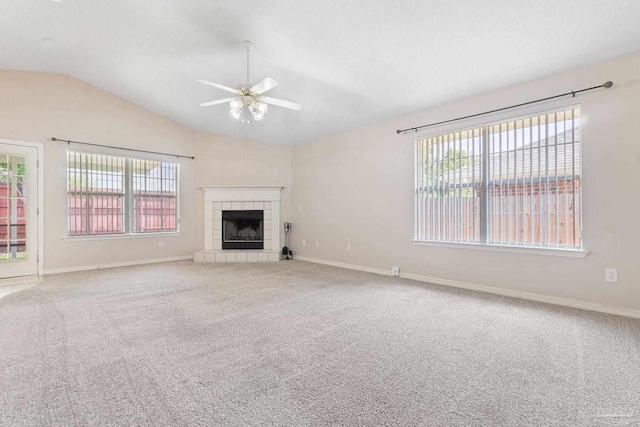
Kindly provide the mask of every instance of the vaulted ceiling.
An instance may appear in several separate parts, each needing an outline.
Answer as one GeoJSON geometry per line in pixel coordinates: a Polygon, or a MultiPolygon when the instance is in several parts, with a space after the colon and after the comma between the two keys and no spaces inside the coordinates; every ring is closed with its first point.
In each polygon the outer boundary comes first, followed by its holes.
{"type": "Polygon", "coordinates": [[[272,143],[291,144],[307,142],[458,99],[640,50],[640,1],[620,0],[607,3],[597,0],[480,1],[388,0],[289,0],[267,1],[243,0],[226,1],[204,0],[0,0],[0,68],[66,73],[193,129],[272,143]],[[228,104],[202,108],[198,104],[229,95],[223,91],[195,82],[204,78],[234,88],[245,82],[246,60],[242,40],[252,41],[250,79],[253,84],[268,76],[281,83],[267,94],[304,105],[300,112],[271,106],[264,120],[246,125],[230,117],[228,104]]]}

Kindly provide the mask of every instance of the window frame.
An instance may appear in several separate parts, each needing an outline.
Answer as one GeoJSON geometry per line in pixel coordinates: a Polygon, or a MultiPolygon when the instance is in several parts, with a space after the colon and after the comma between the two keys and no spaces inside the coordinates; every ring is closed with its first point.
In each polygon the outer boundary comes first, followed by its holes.
{"type": "MultiPolygon", "coordinates": [[[[414,190],[414,233],[412,241],[413,245],[432,247],[529,254],[573,257],[584,258],[589,253],[585,248],[585,237],[583,226],[585,212],[583,204],[584,180],[584,165],[583,161],[584,143],[583,136],[587,121],[583,106],[579,104],[556,103],[550,109],[536,110],[532,108],[522,109],[519,114],[515,115],[511,111],[493,115],[491,121],[482,121],[477,119],[464,121],[462,126],[458,123],[431,129],[424,132],[416,132],[413,137],[414,149],[414,190]],[[580,233],[580,247],[531,246],[497,243],[492,243],[488,235],[491,211],[491,201],[483,201],[485,210],[480,209],[481,220],[479,224],[482,241],[431,240],[419,237],[421,216],[426,216],[426,210],[420,210],[419,194],[421,169],[419,157],[424,154],[420,152],[419,146],[425,139],[478,130],[485,138],[489,133],[489,127],[566,111],[574,109],[579,109],[579,151],[578,155],[580,172],[578,176],[580,180],[579,193],[575,196],[580,206],[580,212],[578,226],[580,233]]],[[[481,178],[478,185],[471,183],[459,183],[448,188],[458,189],[466,186],[470,188],[480,188],[482,192],[481,198],[488,198],[486,193],[491,187],[491,181],[487,180],[488,166],[491,161],[490,154],[483,149],[481,178]]],[[[491,141],[485,140],[482,144],[486,147],[491,141]]]]}
{"type": "Polygon", "coordinates": [[[67,202],[66,213],[67,225],[63,239],[69,241],[80,240],[84,241],[93,240],[152,237],[157,236],[180,235],[181,216],[180,207],[180,185],[181,181],[180,172],[181,165],[179,161],[173,159],[169,160],[163,156],[133,156],[123,153],[119,150],[77,150],[69,148],[65,150],[65,182],[67,202]],[[119,158],[123,159],[124,166],[122,174],[122,193],[123,197],[122,208],[122,232],[114,233],[70,234],[70,226],[72,219],[70,212],[73,207],[69,205],[69,197],[72,193],[69,188],[69,153],[76,153],[89,156],[93,155],[119,158]],[[145,161],[171,164],[175,166],[175,196],[170,197],[175,199],[175,229],[164,231],[159,230],[149,231],[135,231],[134,222],[134,205],[136,197],[134,193],[134,171],[133,164],[137,161],[145,161]]]}

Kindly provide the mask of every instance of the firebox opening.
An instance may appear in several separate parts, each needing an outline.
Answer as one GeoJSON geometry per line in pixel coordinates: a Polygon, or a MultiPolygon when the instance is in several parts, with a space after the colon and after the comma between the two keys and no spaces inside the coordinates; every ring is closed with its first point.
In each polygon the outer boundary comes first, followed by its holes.
{"type": "Polygon", "coordinates": [[[264,249],[263,210],[244,210],[242,211],[234,210],[222,211],[222,249],[264,249]]]}

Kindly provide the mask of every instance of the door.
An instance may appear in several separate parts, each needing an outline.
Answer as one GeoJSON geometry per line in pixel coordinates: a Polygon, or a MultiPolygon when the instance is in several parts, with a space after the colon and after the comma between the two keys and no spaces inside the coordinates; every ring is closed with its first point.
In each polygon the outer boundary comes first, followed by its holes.
{"type": "Polygon", "coordinates": [[[37,163],[38,151],[36,147],[0,142],[0,279],[16,278],[26,276],[38,276],[38,202],[37,163]]]}

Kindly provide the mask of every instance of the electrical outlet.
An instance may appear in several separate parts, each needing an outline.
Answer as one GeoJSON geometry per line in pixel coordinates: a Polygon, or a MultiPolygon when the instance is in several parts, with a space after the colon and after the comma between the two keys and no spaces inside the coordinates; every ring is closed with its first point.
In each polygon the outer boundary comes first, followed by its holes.
{"type": "Polygon", "coordinates": [[[302,241],[302,246],[306,246],[306,241],[304,238],[302,241]]]}
{"type": "Polygon", "coordinates": [[[606,282],[617,283],[618,281],[618,269],[608,268],[606,269],[605,270],[605,278],[606,282]]]}
{"type": "Polygon", "coordinates": [[[346,248],[347,252],[351,252],[352,251],[352,247],[350,243],[348,243],[346,248]]]}
{"type": "Polygon", "coordinates": [[[396,276],[396,277],[400,276],[400,268],[398,267],[392,267],[392,276],[396,276]]]}
{"type": "Polygon", "coordinates": [[[317,247],[317,249],[320,245],[319,241],[316,240],[315,243],[315,247],[317,247]]]}
{"type": "Polygon", "coordinates": [[[158,247],[163,248],[164,246],[164,241],[162,240],[161,239],[158,243],[158,247]]]}
{"type": "Polygon", "coordinates": [[[301,205],[299,205],[299,211],[302,212],[303,210],[303,206],[301,205]]]}

